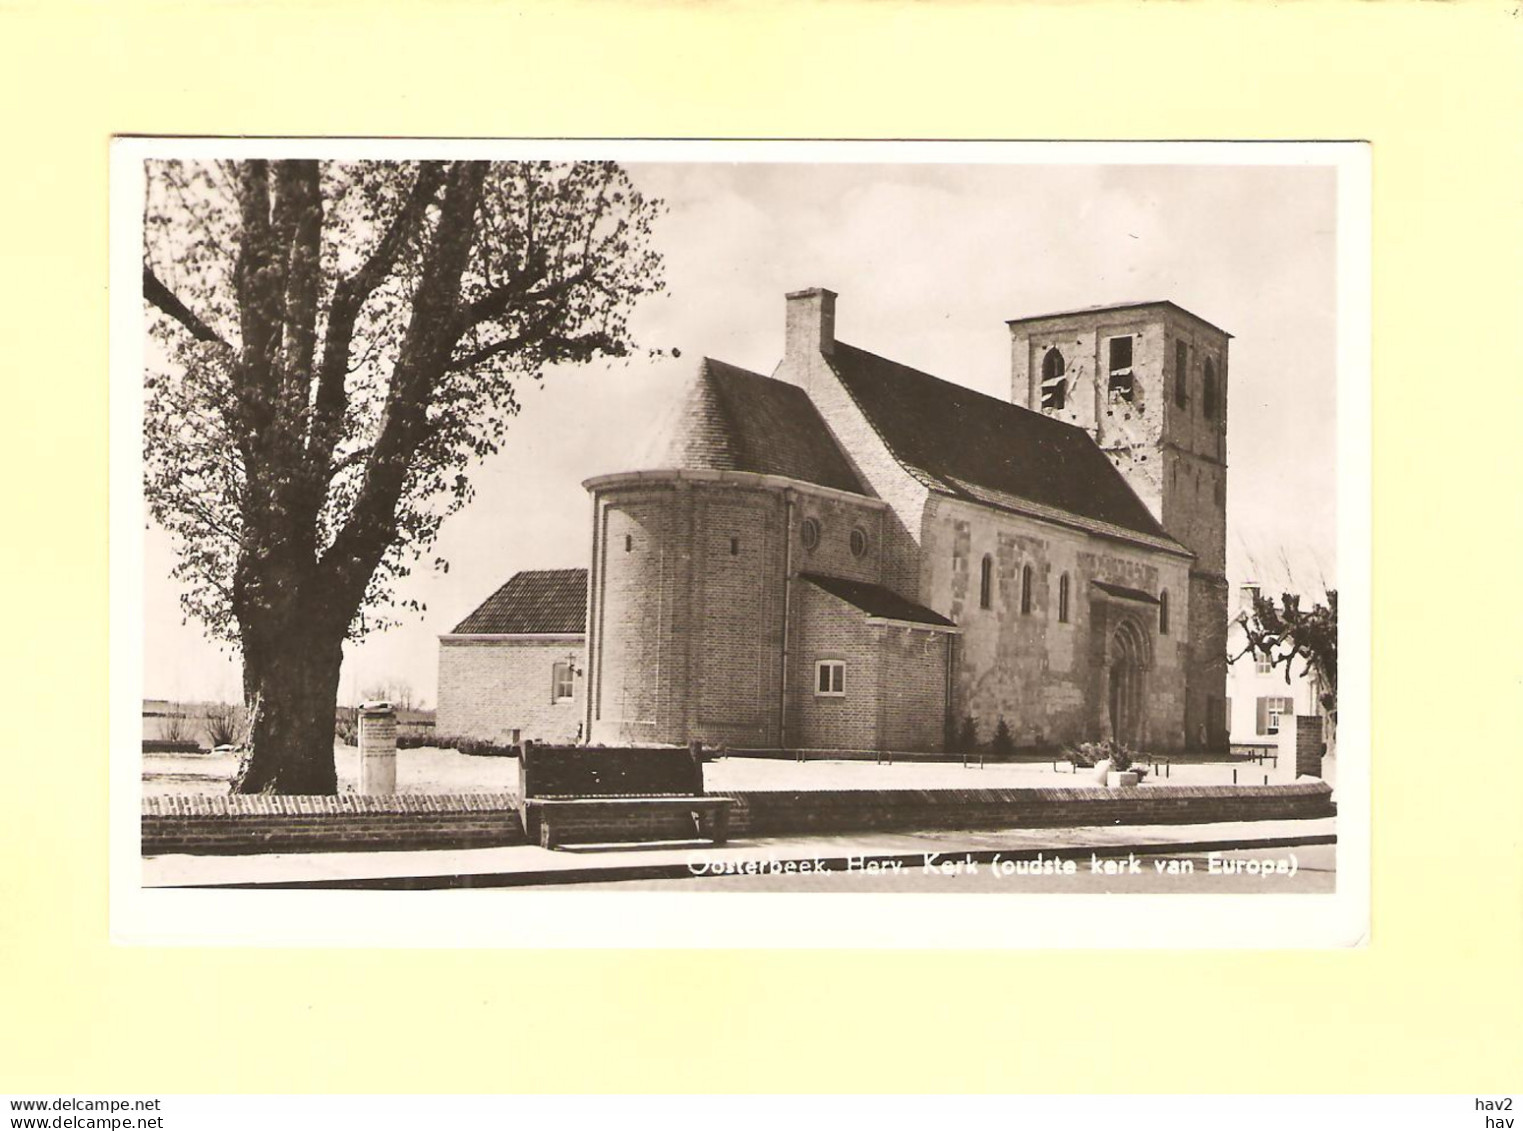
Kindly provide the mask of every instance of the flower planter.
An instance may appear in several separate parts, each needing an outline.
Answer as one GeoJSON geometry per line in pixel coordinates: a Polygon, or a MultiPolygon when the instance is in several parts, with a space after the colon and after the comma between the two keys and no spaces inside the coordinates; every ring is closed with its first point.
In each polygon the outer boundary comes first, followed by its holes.
{"type": "Polygon", "coordinates": [[[1106,775],[1106,783],[1109,788],[1134,787],[1138,785],[1140,780],[1139,776],[1136,772],[1128,771],[1108,771],[1106,775]]]}

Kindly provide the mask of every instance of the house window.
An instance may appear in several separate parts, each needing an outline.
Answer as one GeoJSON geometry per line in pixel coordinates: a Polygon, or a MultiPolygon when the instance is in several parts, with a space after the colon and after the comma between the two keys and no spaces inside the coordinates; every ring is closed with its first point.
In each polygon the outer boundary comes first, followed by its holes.
{"type": "Polygon", "coordinates": [[[740,539],[736,536],[730,537],[730,552],[731,556],[738,556],[740,551],[740,539]]]}
{"type": "Polygon", "coordinates": [[[1256,674],[1265,675],[1270,674],[1273,669],[1273,664],[1271,658],[1268,653],[1255,650],[1254,654],[1255,666],[1255,670],[1256,674]]]}
{"type": "Polygon", "coordinates": [[[1169,594],[1167,590],[1163,590],[1160,594],[1159,623],[1159,630],[1161,635],[1168,635],[1170,630],[1169,617],[1169,594]]]}
{"type": "Polygon", "coordinates": [[[1069,606],[1070,584],[1069,575],[1065,572],[1060,576],[1058,607],[1058,619],[1060,623],[1069,623],[1069,606]]]}
{"type": "Polygon", "coordinates": [[[985,610],[992,607],[992,557],[987,554],[982,558],[980,584],[980,607],[985,610]]]}
{"type": "Polygon", "coordinates": [[[866,532],[860,528],[853,528],[849,539],[851,552],[854,557],[861,558],[866,555],[868,548],[868,538],[866,532]]]}
{"type": "Polygon", "coordinates": [[[1032,598],[1033,572],[1030,565],[1025,565],[1022,570],[1021,591],[1021,613],[1028,616],[1032,610],[1032,598]]]}
{"type": "Polygon", "coordinates": [[[815,694],[821,697],[845,697],[844,682],[845,662],[840,660],[821,660],[816,663],[816,677],[815,694]]]}
{"type": "Polygon", "coordinates": [[[552,667],[552,703],[570,702],[574,697],[574,671],[573,664],[569,661],[556,661],[552,667]]]}
{"type": "Polygon", "coordinates": [[[1181,341],[1176,343],[1175,355],[1175,403],[1180,408],[1186,408],[1188,401],[1188,353],[1186,343],[1181,341]]]}
{"type": "Polygon", "coordinates": [[[1217,394],[1214,367],[1211,360],[1207,359],[1204,365],[1202,408],[1203,416],[1208,420],[1215,420],[1217,412],[1217,394]]]}
{"type": "Polygon", "coordinates": [[[633,545],[633,539],[632,534],[626,534],[624,538],[624,549],[626,553],[631,552],[633,545]]]}
{"type": "Polygon", "coordinates": [[[800,531],[801,541],[805,549],[812,551],[818,546],[820,535],[820,524],[814,517],[804,518],[800,531]]]}
{"type": "Polygon", "coordinates": [[[1109,378],[1108,389],[1111,401],[1131,403],[1133,399],[1133,339],[1129,336],[1110,338],[1108,342],[1109,362],[1109,378]]]}
{"type": "Polygon", "coordinates": [[[1278,735],[1283,722],[1294,717],[1293,700],[1288,697],[1260,697],[1257,701],[1257,734],[1278,735]]]}
{"type": "Polygon", "coordinates": [[[1260,591],[1259,587],[1255,585],[1246,585],[1240,588],[1240,610],[1251,613],[1253,611],[1255,603],[1260,591]]]}
{"type": "Polygon", "coordinates": [[[1042,382],[1041,405],[1043,409],[1061,410],[1065,407],[1067,386],[1065,361],[1057,348],[1052,348],[1045,354],[1042,365],[1042,382]]]}

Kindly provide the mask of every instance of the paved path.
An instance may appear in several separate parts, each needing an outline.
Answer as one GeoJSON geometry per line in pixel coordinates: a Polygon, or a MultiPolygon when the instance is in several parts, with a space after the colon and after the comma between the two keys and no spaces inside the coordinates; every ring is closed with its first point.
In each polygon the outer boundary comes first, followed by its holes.
{"type": "MultiPolygon", "coordinates": [[[[774,877],[799,891],[816,872],[843,873],[830,881],[838,891],[850,878],[895,872],[869,863],[923,869],[926,854],[938,856],[937,864],[961,857],[986,864],[998,855],[1001,859],[1064,856],[1089,869],[1091,852],[1105,858],[1137,855],[1204,858],[1206,853],[1242,849],[1263,856],[1283,855],[1288,847],[1333,843],[1335,818],[1309,820],[1179,825],[1125,826],[865,834],[852,836],[765,838],[733,841],[721,847],[706,845],[624,846],[551,851],[534,846],[395,852],[274,854],[234,856],[167,855],[143,858],[143,885],[150,887],[217,886],[418,888],[527,886],[647,881],[683,881],[710,885],[715,877],[737,877],[754,885],[759,877],[774,877]]],[[[1272,882],[1247,875],[1240,890],[1275,890],[1272,882]]],[[[1075,890],[1041,883],[1040,876],[1028,879],[1025,890],[1075,890]]],[[[1166,890],[1200,890],[1184,884],[1166,890]]]]}

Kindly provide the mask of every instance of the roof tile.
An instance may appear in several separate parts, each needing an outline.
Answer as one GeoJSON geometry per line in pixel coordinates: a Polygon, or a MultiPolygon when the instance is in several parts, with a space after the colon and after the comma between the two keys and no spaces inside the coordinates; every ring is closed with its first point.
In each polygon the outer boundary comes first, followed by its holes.
{"type": "Polygon", "coordinates": [[[953,626],[954,622],[928,608],[908,600],[880,585],[805,572],[798,575],[822,590],[848,603],[872,617],[947,627],[953,626]]]}
{"type": "Polygon", "coordinates": [[[1022,407],[933,376],[839,342],[829,360],[845,387],[900,462],[934,491],[987,504],[1003,494],[1157,538],[1170,537],[1086,431],[1022,407]]]}
{"type": "Polygon", "coordinates": [[[671,469],[737,471],[780,476],[858,494],[867,493],[807,393],[799,387],[711,359],[704,359],[694,382],[649,447],[643,466],[654,471],[671,469]]]}
{"type": "Polygon", "coordinates": [[[583,568],[572,569],[522,571],[517,573],[452,630],[457,635],[496,634],[561,634],[584,633],[589,572],[583,568]]]}

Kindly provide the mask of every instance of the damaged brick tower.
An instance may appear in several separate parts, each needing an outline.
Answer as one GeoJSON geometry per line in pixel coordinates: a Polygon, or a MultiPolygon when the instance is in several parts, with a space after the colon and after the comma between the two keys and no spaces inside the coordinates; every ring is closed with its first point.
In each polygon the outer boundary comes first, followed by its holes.
{"type": "Polygon", "coordinates": [[[1012,401],[1088,430],[1168,533],[1196,555],[1189,581],[1185,733],[1190,746],[1224,749],[1227,744],[1226,702],[1228,587],[1225,575],[1227,383],[1230,334],[1168,301],[1111,306],[1012,320],[1012,401]]]}

